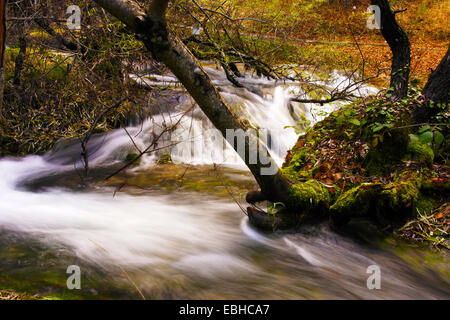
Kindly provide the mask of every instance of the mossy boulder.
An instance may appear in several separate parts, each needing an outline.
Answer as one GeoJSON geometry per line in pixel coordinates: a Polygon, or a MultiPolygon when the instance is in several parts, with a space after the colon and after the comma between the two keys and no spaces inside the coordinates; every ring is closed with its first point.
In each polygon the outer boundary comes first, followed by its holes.
{"type": "Polygon", "coordinates": [[[373,208],[374,206],[374,201],[382,189],[382,185],[375,183],[365,183],[351,189],[343,193],[331,207],[330,206],[331,220],[337,225],[341,225],[347,223],[351,218],[368,216],[373,208]]]}
{"type": "Polygon", "coordinates": [[[407,153],[404,159],[405,160],[410,160],[424,163],[425,164],[430,167],[432,166],[434,159],[434,153],[430,146],[426,145],[428,144],[423,143],[419,140],[414,140],[410,141],[407,147],[407,153]]]}
{"type": "Polygon", "coordinates": [[[288,207],[298,211],[299,214],[305,219],[313,219],[327,217],[328,209],[332,199],[326,187],[316,180],[311,179],[311,180],[297,184],[292,185],[290,191],[288,198],[288,207]]]}
{"type": "Polygon", "coordinates": [[[165,154],[161,155],[159,159],[155,162],[160,165],[167,164],[172,164],[173,162],[170,154],[165,154]]]}
{"type": "Polygon", "coordinates": [[[422,186],[423,176],[415,170],[406,170],[395,177],[392,182],[387,184],[379,183],[364,183],[343,193],[330,208],[331,216],[332,221],[337,225],[346,224],[351,218],[364,217],[372,219],[381,224],[393,224],[400,223],[415,213],[416,206],[421,195],[420,190],[422,186]]]}
{"type": "MultiPolygon", "coordinates": [[[[362,218],[371,220],[383,229],[400,227],[410,218],[414,218],[418,212],[428,211],[449,198],[448,166],[434,159],[440,159],[430,145],[421,140],[419,136],[411,134],[410,118],[412,109],[418,103],[412,99],[393,104],[389,99],[370,98],[364,102],[356,102],[335,111],[311,128],[307,128],[287,155],[282,170],[283,175],[293,181],[286,203],[287,211],[291,211],[292,226],[296,226],[312,218],[321,218],[329,217],[334,225],[343,225],[353,218],[362,218]]],[[[437,140],[441,149],[445,148],[445,129],[432,127],[443,134],[433,133],[433,141],[437,140]]],[[[279,215],[284,220],[288,214],[283,212],[279,215]]]]}
{"type": "Polygon", "coordinates": [[[378,137],[378,143],[370,149],[364,161],[363,165],[369,175],[378,176],[386,176],[390,173],[392,166],[400,162],[407,152],[409,140],[408,131],[400,129],[398,130],[392,130],[391,132],[383,134],[381,142],[378,137]]]}

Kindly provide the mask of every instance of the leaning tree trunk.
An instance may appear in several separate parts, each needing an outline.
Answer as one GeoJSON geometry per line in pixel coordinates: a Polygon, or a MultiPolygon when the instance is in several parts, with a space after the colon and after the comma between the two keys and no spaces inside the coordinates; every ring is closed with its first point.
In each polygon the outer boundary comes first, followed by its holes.
{"type": "Polygon", "coordinates": [[[443,104],[444,106],[448,106],[450,99],[450,47],[438,66],[431,74],[422,92],[425,99],[424,106],[415,109],[413,115],[413,123],[423,123],[428,121],[439,112],[440,108],[432,107],[430,106],[431,102],[435,104],[443,104]]]}
{"type": "Polygon", "coordinates": [[[408,91],[408,84],[410,69],[410,43],[407,35],[397,22],[395,17],[395,13],[391,10],[388,0],[371,0],[372,5],[375,5],[379,7],[381,12],[381,32],[388,44],[393,54],[391,69],[390,91],[392,100],[399,100],[406,96],[408,91]]]}
{"type": "Polygon", "coordinates": [[[253,129],[245,122],[240,120],[228,107],[199,62],[177,36],[167,30],[165,15],[170,0],[152,0],[149,12],[142,11],[139,5],[132,0],[93,0],[98,4],[129,27],[145,45],[155,59],[164,63],[177,77],[217,129],[226,137],[228,130],[233,130],[245,145],[245,152],[237,149],[237,144],[229,141],[233,147],[243,159],[257,181],[266,199],[276,202],[287,201],[291,182],[283,176],[278,166],[256,136],[248,134],[253,129]],[[249,155],[260,155],[251,161],[249,155]]]}

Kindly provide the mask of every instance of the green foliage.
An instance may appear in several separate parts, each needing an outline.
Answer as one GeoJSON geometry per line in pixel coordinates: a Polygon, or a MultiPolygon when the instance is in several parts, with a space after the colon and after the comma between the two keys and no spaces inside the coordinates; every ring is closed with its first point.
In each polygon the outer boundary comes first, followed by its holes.
{"type": "Polygon", "coordinates": [[[419,140],[414,140],[413,138],[408,145],[407,151],[408,153],[405,159],[408,160],[412,160],[422,162],[426,164],[427,166],[431,167],[433,163],[434,159],[434,153],[432,149],[426,144],[419,140]]]}
{"type": "Polygon", "coordinates": [[[166,164],[172,164],[173,162],[170,154],[168,153],[161,155],[157,161],[157,164],[161,165],[166,164]]]}
{"type": "Polygon", "coordinates": [[[280,202],[276,202],[269,206],[269,207],[267,211],[267,216],[269,219],[271,215],[273,219],[272,226],[273,227],[275,227],[276,219],[276,214],[280,209],[284,209],[286,207],[284,203],[280,202]]]}

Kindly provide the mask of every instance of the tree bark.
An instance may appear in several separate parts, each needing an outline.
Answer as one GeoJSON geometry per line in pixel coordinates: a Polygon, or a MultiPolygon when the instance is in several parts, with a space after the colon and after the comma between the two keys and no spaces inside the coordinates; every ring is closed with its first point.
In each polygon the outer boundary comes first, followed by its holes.
{"type": "Polygon", "coordinates": [[[423,94],[428,101],[432,101],[435,103],[448,103],[450,96],[450,45],[448,50],[438,66],[431,74],[423,90],[423,94]]]}
{"type": "Polygon", "coordinates": [[[34,21],[40,27],[51,36],[55,38],[59,45],[61,49],[67,49],[71,51],[75,51],[78,49],[78,45],[75,43],[67,40],[61,35],[51,28],[50,24],[47,20],[43,19],[36,18],[34,21]]]}
{"type": "Polygon", "coordinates": [[[143,12],[136,2],[129,0],[93,0],[98,4],[133,30],[151,53],[154,58],[162,62],[174,73],[202,110],[224,137],[227,137],[227,130],[233,130],[245,145],[245,152],[239,152],[237,144],[231,143],[232,147],[237,151],[248,167],[257,181],[266,199],[276,202],[287,201],[292,182],[283,176],[279,168],[266,149],[255,135],[247,134],[253,130],[248,124],[237,117],[226,104],[200,63],[178,37],[167,30],[165,15],[170,0],[152,0],[149,12],[143,12]],[[256,161],[250,161],[249,154],[258,154],[256,161]],[[247,135],[247,139],[243,136],[247,135]]]}
{"type": "Polygon", "coordinates": [[[407,95],[408,89],[408,84],[410,69],[410,53],[410,43],[407,35],[397,22],[395,16],[390,7],[388,0],[371,0],[372,5],[375,5],[379,7],[381,12],[381,32],[388,44],[393,55],[391,68],[390,91],[392,100],[400,100],[407,95]]]}
{"type": "Polygon", "coordinates": [[[6,45],[6,8],[7,0],[0,0],[0,125],[3,125],[4,120],[3,117],[3,107],[4,87],[4,60],[6,45]]]}
{"type": "Polygon", "coordinates": [[[424,106],[415,109],[413,113],[413,123],[422,123],[427,122],[441,110],[436,107],[430,107],[431,100],[435,104],[444,104],[444,106],[448,106],[450,99],[450,44],[447,52],[435,70],[431,74],[422,92],[425,99],[424,106]]]}
{"type": "Polygon", "coordinates": [[[20,79],[26,53],[27,42],[23,35],[19,38],[19,52],[15,60],[15,64],[14,77],[13,84],[16,86],[20,85],[20,79]]]}

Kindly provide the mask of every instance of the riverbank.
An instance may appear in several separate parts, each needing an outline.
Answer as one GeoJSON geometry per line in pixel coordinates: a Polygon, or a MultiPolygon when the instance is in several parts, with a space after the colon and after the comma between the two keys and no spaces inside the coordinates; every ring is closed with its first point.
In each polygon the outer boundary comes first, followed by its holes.
{"type": "Polygon", "coordinates": [[[450,219],[449,212],[450,168],[448,164],[448,112],[444,106],[435,120],[430,119],[430,123],[411,125],[411,115],[414,108],[421,107],[416,97],[412,95],[400,102],[393,102],[386,98],[368,98],[339,109],[300,136],[294,148],[289,151],[282,169],[284,174],[299,183],[292,188],[292,200],[294,204],[298,203],[299,213],[295,216],[294,223],[322,218],[329,219],[338,228],[354,218],[366,218],[376,223],[380,229],[394,231],[398,230],[401,236],[412,240],[425,241],[437,248],[450,248],[449,233],[450,219]]]}

